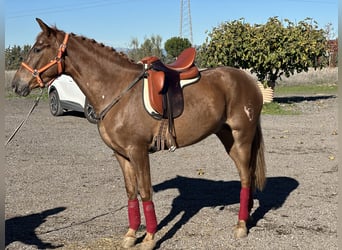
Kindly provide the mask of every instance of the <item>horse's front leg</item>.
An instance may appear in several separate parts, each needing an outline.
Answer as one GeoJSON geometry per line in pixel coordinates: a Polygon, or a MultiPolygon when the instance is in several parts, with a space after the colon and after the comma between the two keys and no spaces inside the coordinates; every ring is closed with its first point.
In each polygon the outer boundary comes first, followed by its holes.
{"type": "Polygon", "coordinates": [[[153,249],[155,245],[154,237],[157,229],[157,221],[154,206],[152,199],[152,189],[149,160],[147,151],[135,149],[131,149],[129,152],[129,158],[126,158],[119,155],[116,155],[122,169],[125,180],[125,184],[128,198],[128,210],[129,228],[124,238],[122,246],[126,248],[132,247],[135,243],[136,237],[136,232],[139,227],[141,221],[140,216],[140,211],[138,197],[138,192],[141,198],[146,222],[146,235],[141,246],[142,249],[153,249]]]}
{"type": "Polygon", "coordinates": [[[136,232],[140,225],[141,221],[139,203],[138,198],[137,200],[138,188],[136,174],[136,170],[131,164],[129,160],[118,154],[114,154],[119,162],[121,168],[123,173],[128,201],[128,210],[129,228],[127,232],[124,237],[124,239],[122,243],[122,247],[129,248],[135,245],[136,237],[136,232]]]}

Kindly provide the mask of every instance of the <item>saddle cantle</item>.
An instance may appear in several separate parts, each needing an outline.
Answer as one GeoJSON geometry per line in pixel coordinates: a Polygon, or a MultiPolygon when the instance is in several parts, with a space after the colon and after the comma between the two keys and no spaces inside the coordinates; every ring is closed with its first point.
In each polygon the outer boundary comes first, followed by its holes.
{"type": "Polygon", "coordinates": [[[184,103],[182,87],[198,80],[200,76],[198,68],[194,64],[196,53],[195,48],[186,48],[179,56],[176,61],[170,64],[165,64],[157,57],[153,56],[145,57],[141,61],[145,66],[147,73],[144,82],[144,104],[147,111],[154,117],[158,119],[167,118],[177,118],[182,114],[184,107],[184,103]]]}

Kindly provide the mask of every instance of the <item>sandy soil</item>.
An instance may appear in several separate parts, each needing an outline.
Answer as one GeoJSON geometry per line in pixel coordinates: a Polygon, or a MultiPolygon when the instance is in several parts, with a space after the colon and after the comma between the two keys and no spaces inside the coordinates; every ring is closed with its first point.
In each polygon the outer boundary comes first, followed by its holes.
{"type": "MultiPolygon", "coordinates": [[[[266,152],[268,182],[265,190],[255,195],[255,206],[252,212],[254,223],[250,226],[248,238],[238,240],[233,238],[232,229],[236,222],[238,210],[239,180],[236,168],[214,135],[195,145],[172,152],[161,152],[151,155],[152,177],[155,192],[154,199],[159,223],[157,249],[337,249],[337,188],[338,184],[337,127],[337,97],[294,98],[295,103],[287,106],[302,111],[301,115],[276,116],[263,114],[262,121],[266,152]]],[[[57,118],[50,115],[47,101],[42,101],[22,129],[6,148],[6,198],[5,202],[6,232],[6,249],[119,249],[120,240],[127,228],[126,194],[122,175],[110,149],[101,141],[96,127],[81,116],[71,113],[57,118]]],[[[32,99],[13,98],[5,100],[5,134],[7,138],[24,117],[33,103],[32,99]]]]}

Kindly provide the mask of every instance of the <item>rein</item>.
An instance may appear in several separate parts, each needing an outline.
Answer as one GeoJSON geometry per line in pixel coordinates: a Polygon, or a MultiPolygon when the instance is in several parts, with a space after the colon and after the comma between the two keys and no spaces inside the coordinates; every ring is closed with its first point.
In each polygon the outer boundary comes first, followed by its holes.
{"type": "Polygon", "coordinates": [[[130,83],[117,97],[113,99],[111,103],[106,106],[99,114],[95,119],[98,120],[103,120],[105,116],[112,107],[117,103],[118,103],[123,96],[124,95],[138,83],[145,75],[147,70],[145,69],[144,69],[141,74],[130,83]]]}
{"type": "MultiPolygon", "coordinates": [[[[67,46],[66,46],[69,38],[69,34],[67,33],[66,32],[63,42],[60,46],[56,57],[47,64],[39,69],[34,69],[28,65],[24,62],[21,63],[22,66],[30,72],[32,73],[32,76],[36,78],[39,85],[41,91],[39,95],[35,101],[32,107],[29,111],[25,119],[21,122],[8,139],[5,144],[5,147],[11,141],[20,129],[28,119],[39,102],[41,98],[43,93],[42,89],[46,86],[45,85],[41,77],[41,74],[56,64],[57,64],[58,75],[61,75],[63,72],[62,58],[67,46]]],[[[53,79],[48,82],[47,85],[51,84],[55,79],[54,77],[53,79]]]]}
{"type": "MultiPolygon", "coordinates": [[[[24,62],[23,61],[21,65],[25,68],[30,72],[32,73],[32,76],[36,78],[38,83],[41,88],[44,88],[45,85],[41,77],[41,73],[42,73],[56,64],[57,64],[58,70],[58,75],[61,75],[63,72],[62,58],[67,46],[66,47],[69,38],[69,34],[67,33],[66,32],[63,42],[60,46],[56,57],[47,64],[39,69],[34,69],[28,65],[24,62]]],[[[54,79],[52,79],[48,84],[52,83],[54,79]]]]}

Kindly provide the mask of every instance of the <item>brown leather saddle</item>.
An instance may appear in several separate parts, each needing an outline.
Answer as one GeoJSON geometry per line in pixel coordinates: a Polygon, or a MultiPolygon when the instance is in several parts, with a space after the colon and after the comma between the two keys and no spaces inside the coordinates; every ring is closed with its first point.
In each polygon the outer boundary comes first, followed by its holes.
{"type": "Polygon", "coordinates": [[[199,74],[199,70],[194,64],[196,53],[196,49],[191,47],[184,50],[172,64],[164,64],[159,58],[154,56],[146,57],[141,60],[147,70],[146,76],[148,80],[148,94],[150,103],[153,109],[159,114],[159,118],[170,119],[177,118],[182,114],[184,107],[184,103],[183,92],[180,84],[181,80],[196,78],[199,74]]]}

